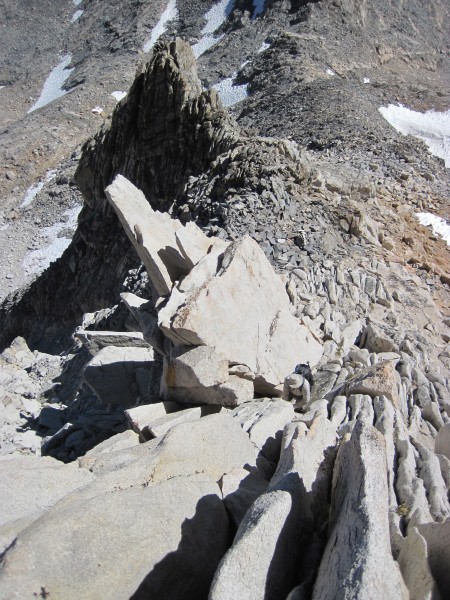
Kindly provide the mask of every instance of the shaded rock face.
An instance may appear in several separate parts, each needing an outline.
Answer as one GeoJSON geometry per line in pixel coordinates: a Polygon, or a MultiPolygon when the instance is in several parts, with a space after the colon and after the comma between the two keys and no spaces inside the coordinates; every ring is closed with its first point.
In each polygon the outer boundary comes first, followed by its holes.
{"type": "Polygon", "coordinates": [[[33,283],[20,300],[17,297],[10,313],[10,302],[3,306],[0,318],[2,325],[2,344],[7,344],[19,329],[23,331],[32,347],[46,331],[57,338],[57,332],[64,332],[64,325],[72,324],[85,312],[109,305],[115,301],[127,272],[138,264],[114,213],[105,200],[104,191],[116,174],[121,173],[142,189],[151,203],[157,208],[168,208],[175,196],[183,190],[188,177],[204,171],[215,157],[231,144],[236,132],[229,116],[224,111],[216,92],[203,92],[198,78],[195,60],[189,45],[179,39],[156,53],[144,72],[138,75],[125,101],[120,104],[114,114],[109,129],[103,130],[84,146],[81,159],[75,177],[85,200],[85,205],[80,215],[78,228],[71,244],[61,259],[51,266],[39,280],[33,283]],[[39,313],[39,323],[33,322],[39,313]],[[93,277],[86,278],[88,271],[93,277]]]}

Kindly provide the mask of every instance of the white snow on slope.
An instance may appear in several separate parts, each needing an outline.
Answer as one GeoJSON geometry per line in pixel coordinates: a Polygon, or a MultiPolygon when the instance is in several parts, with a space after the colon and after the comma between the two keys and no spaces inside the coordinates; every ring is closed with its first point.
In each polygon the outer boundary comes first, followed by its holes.
{"type": "Polygon", "coordinates": [[[46,183],[50,182],[54,178],[56,174],[56,170],[49,170],[46,174],[42,180],[35,184],[34,184],[28,188],[20,205],[21,208],[28,206],[31,204],[37,195],[42,189],[46,183]]]}
{"type": "Polygon", "coordinates": [[[75,6],[77,6],[81,4],[82,0],[73,0],[74,7],[75,6]]]}
{"type": "Polygon", "coordinates": [[[216,37],[213,34],[225,21],[231,13],[234,6],[235,0],[220,0],[219,2],[212,6],[210,10],[206,12],[205,17],[206,22],[205,25],[201,31],[202,37],[199,42],[193,45],[192,47],[195,57],[198,58],[217,43],[224,35],[220,35],[216,37]]]}
{"type": "Polygon", "coordinates": [[[248,97],[248,84],[238,85],[233,85],[234,79],[236,76],[235,72],[232,77],[223,80],[213,86],[213,87],[218,93],[224,106],[228,107],[232,106],[248,97]]]}
{"type": "Polygon", "coordinates": [[[111,96],[113,96],[117,101],[118,102],[122,100],[127,94],[127,92],[121,91],[113,91],[112,93],[111,91],[111,96]]]}
{"type": "Polygon", "coordinates": [[[0,90],[4,88],[6,86],[0,86],[0,90]]]}
{"type": "Polygon", "coordinates": [[[176,0],[170,0],[165,10],[162,14],[158,22],[151,32],[150,38],[144,43],[143,47],[143,51],[147,53],[152,49],[154,45],[162,34],[166,31],[168,22],[174,20],[178,18],[178,10],[176,4],[176,0]]]}
{"type": "Polygon", "coordinates": [[[440,237],[444,239],[449,247],[450,245],[450,226],[445,219],[431,213],[416,213],[416,216],[422,225],[431,227],[435,235],[440,237]]]}
{"type": "Polygon", "coordinates": [[[61,61],[50,73],[45,82],[40,96],[33,106],[27,111],[29,113],[42,107],[45,106],[58,98],[68,93],[67,91],[62,89],[62,85],[68,78],[73,70],[67,68],[72,59],[72,55],[68,54],[63,56],[61,61]]]}
{"type": "Polygon", "coordinates": [[[70,23],[74,23],[75,22],[80,18],[84,11],[83,10],[79,10],[75,12],[70,21],[70,23]]]}
{"type": "Polygon", "coordinates": [[[254,19],[258,16],[263,13],[265,5],[265,0],[253,0],[253,4],[254,10],[252,18],[254,19]]]}
{"type": "Polygon", "coordinates": [[[42,272],[54,261],[59,258],[71,242],[71,238],[57,236],[65,229],[76,229],[78,215],[81,209],[80,205],[64,211],[63,215],[66,221],[57,223],[50,227],[43,228],[40,233],[44,237],[46,237],[49,243],[46,247],[36,250],[27,253],[23,260],[22,266],[27,274],[38,274],[42,272]]]}
{"type": "Polygon", "coordinates": [[[450,110],[443,112],[430,111],[422,113],[411,110],[402,105],[397,106],[391,104],[387,107],[380,107],[379,110],[383,117],[398,131],[404,135],[412,135],[424,141],[432,154],[444,159],[446,167],[450,167],[450,110]]]}
{"type": "Polygon", "coordinates": [[[262,53],[263,52],[269,48],[270,48],[270,44],[264,41],[257,51],[258,53],[262,53]]]}

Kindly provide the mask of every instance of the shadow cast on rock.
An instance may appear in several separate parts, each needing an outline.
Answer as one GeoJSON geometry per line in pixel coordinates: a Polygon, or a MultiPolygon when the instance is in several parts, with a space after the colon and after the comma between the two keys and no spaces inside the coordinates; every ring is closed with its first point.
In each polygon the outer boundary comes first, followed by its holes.
{"type": "Polygon", "coordinates": [[[166,555],[146,576],[129,600],[147,600],[151,598],[162,600],[207,600],[212,579],[221,559],[231,544],[231,534],[228,517],[222,501],[218,496],[210,494],[201,498],[197,504],[195,514],[191,519],[185,519],[181,528],[181,539],[177,550],[166,555]]]}

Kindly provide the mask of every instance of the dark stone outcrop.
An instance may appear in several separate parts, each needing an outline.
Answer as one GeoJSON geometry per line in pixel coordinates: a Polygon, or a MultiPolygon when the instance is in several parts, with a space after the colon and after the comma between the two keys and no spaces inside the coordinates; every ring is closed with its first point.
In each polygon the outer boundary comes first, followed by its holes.
{"type": "Polygon", "coordinates": [[[114,112],[110,125],[85,144],[75,177],[85,201],[73,241],[62,257],[50,266],[42,276],[3,305],[0,312],[1,347],[5,347],[19,333],[26,337],[31,347],[47,348],[49,344],[62,343],[66,334],[83,314],[116,303],[127,272],[138,265],[138,261],[104,195],[104,189],[119,172],[142,190],[155,208],[167,210],[184,188],[189,178],[203,172],[217,155],[230,147],[237,134],[236,126],[224,110],[215,91],[202,92],[194,57],[188,44],[178,39],[167,46],[159,45],[144,72],[138,75],[127,97],[114,112]]]}

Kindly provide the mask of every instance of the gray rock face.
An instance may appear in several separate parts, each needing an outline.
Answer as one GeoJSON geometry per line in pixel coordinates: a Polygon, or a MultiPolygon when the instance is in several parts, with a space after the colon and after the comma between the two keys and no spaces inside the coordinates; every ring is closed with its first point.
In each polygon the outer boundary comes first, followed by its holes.
{"type": "Polygon", "coordinates": [[[202,597],[206,595],[217,564],[226,548],[228,536],[228,518],[216,483],[201,477],[179,477],[159,484],[119,489],[109,494],[99,493],[88,499],[72,494],[67,503],[60,503],[49,513],[20,535],[15,545],[10,548],[5,555],[0,576],[0,584],[4,597],[21,599],[32,598],[43,589],[50,597],[71,599],[109,597],[118,599],[133,597],[183,598],[202,597]]]}
{"type": "Polygon", "coordinates": [[[18,456],[0,458],[0,553],[14,540],[18,533],[51,507],[59,500],[73,491],[90,483],[95,478],[87,469],[80,469],[75,465],[65,466],[51,457],[18,456]]]}
{"type": "MultiPolygon", "coordinates": [[[[192,285],[188,291],[172,295],[168,303],[159,313],[159,323],[163,332],[177,344],[182,340],[191,345],[205,345],[214,347],[232,363],[247,365],[255,374],[256,391],[278,387],[284,380],[285,376],[293,370],[292,355],[308,360],[314,365],[321,357],[322,349],[305,327],[301,326],[291,314],[289,308],[289,300],[281,282],[257,244],[247,236],[240,241],[232,243],[225,251],[220,267],[207,280],[203,279],[192,285]]],[[[190,275],[193,279],[196,270],[195,266],[190,275]]]]}
{"type": "Polygon", "coordinates": [[[153,351],[149,348],[109,346],[101,350],[86,366],[84,370],[84,378],[87,383],[104,403],[127,406],[134,405],[145,391],[139,389],[139,382],[138,375],[139,371],[148,368],[153,360],[153,351]]]}
{"type": "Polygon", "coordinates": [[[0,586],[6,597],[32,598],[34,592],[42,587],[55,597],[72,598],[99,598],[108,585],[113,591],[111,597],[122,598],[130,596],[172,598],[206,597],[215,570],[227,547],[229,534],[229,523],[217,482],[225,473],[255,464],[256,454],[255,448],[237,422],[228,415],[218,414],[175,427],[161,439],[125,449],[94,454],[80,461],[97,476],[84,490],[71,494],[25,532],[19,534],[16,542],[5,554],[0,575],[0,586]],[[99,537],[98,531],[105,528],[109,530],[99,537]],[[170,530],[160,524],[170,521],[170,530]],[[49,547],[52,559],[48,560],[49,547]]]}
{"type": "Polygon", "coordinates": [[[251,600],[270,599],[280,598],[279,575],[276,571],[279,565],[273,562],[280,536],[285,527],[292,508],[292,499],[289,492],[278,490],[261,495],[252,505],[240,525],[232,546],[223,559],[214,577],[210,591],[209,600],[231,600],[237,597],[251,600]]]}
{"type": "Polygon", "coordinates": [[[268,460],[276,463],[279,457],[283,432],[284,427],[291,421],[294,416],[294,410],[291,404],[282,400],[272,399],[262,399],[251,402],[247,402],[232,411],[232,415],[240,423],[243,430],[247,432],[251,440],[261,451],[268,460]]]}
{"type": "Polygon", "coordinates": [[[334,469],[332,499],[328,542],[321,562],[313,595],[313,599],[371,597],[376,599],[389,598],[407,598],[408,594],[398,567],[391,554],[389,533],[386,452],[382,435],[372,427],[359,422],[353,430],[350,440],[343,443],[338,453],[334,469]]]}
{"type": "MultiPolygon", "coordinates": [[[[334,446],[336,438],[335,427],[319,418],[309,432],[304,425],[289,425],[285,428],[281,458],[267,492],[255,500],[242,521],[232,546],[225,556],[215,576],[210,595],[212,600],[238,597],[275,599],[285,597],[298,579],[302,560],[313,551],[310,545],[316,525],[321,526],[328,509],[327,500],[331,464],[326,456],[327,449],[334,446]]],[[[310,577],[312,573],[303,573],[305,578],[310,577]]]]}

